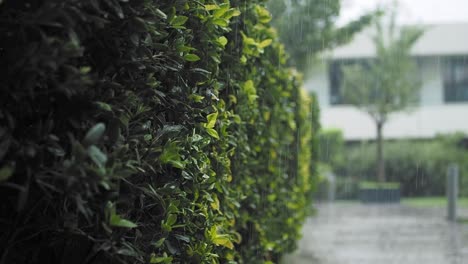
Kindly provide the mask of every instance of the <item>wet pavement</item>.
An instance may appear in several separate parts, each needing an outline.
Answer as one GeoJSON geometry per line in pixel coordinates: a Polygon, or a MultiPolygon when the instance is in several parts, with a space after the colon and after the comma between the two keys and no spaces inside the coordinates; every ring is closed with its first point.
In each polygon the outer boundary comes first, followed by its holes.
{"type": "MultiPolygon", "coordinates": [[[[445,220],[446,212],[445,208],[414,208],[403,205],[365,205],[357,203],[337,204],[324,204],[316,206],[318,211],[316,216],[309,218],[303,229],[303,236],[296,253],[284,259],[283,264],[415,264],[468,264],[468,224],[451,223],[445,220]]],[[[466,215],[467,211],[460,214],[466,215]]]]}

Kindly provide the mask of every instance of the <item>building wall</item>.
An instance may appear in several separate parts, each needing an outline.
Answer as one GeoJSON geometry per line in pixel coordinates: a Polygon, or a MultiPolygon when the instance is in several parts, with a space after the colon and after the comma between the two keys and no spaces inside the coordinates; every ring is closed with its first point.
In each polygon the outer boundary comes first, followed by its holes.
{"type": "MultiPolygon", "coordinates": [[[[383,133],[385,138],[389,139],[408,138],[431,138],[439,134],[443,134],[457,132],[463,132],[468,134],[468,122],[465,121],[468,114],[468,102],[447,104],[444,100],[443,75],[442,77],[444,59],[439,57],[426,57],[418,59],[418,63],[420,70],[420,76],[422,83],[420,101],[418,106],[408,110],[392,114],[389,120],[384,127],[383,133]]],[[[321,123],[323,128],[337,128],[342,130],[345,140],[373,140],[375,137],[375,125],[369,115],[353,106],[347,105],[330,105],[330,88],[328,66],[325,61],[317,64],[308,76],[305,86],[307,90],[316,92],[318,96],[321,108],[321,123]]]]}

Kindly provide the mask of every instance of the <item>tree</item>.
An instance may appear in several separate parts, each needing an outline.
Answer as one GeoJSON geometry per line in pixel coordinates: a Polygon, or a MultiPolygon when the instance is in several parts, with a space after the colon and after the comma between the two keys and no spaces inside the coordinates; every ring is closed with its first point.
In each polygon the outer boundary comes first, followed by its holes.
{"type": "Polygon", "coordinates": [[[423,33],[423,29],[416,27],[403,27],[399,29],[395,26],[395,13],[394,10],[390,16],[389,26],[384,30],[382,27],[382,21],[375,22],[376,34],[373,39],[376,50],[376,57],[370,60],[357,63],[343,67],[344,80],[343,84],[344,92],[344,97],[347,102],[360,108],[368,113],[372,118],[376,125],[377,135],[376,134],[377,150],[377,175],[380,182],[385,182],[385,175],[383,153],[383,139],[382,130],[384,125],[387,121],[390,113],[403,110],[418,101],[418,92],[421,86],[415,61],[411,58],[410,51],[414,44],[423,33]]]}
{"type": "Polygon", "coordinates": [[[341,4],[341,0],[270,0],[268,5],[269,9],[272,14],[272,25],[278,30],[280,39],[283,44],[290,55],[290,63],[302,71],[306,68],[308,59],[315,54],[328,48],[332,48],[345,43],[349,41],[353,35],[372,23],[373,19],[380,13],[377,11],[366,14],[342,27],[336,27],[335,22],[340,13],[341,4]]]}

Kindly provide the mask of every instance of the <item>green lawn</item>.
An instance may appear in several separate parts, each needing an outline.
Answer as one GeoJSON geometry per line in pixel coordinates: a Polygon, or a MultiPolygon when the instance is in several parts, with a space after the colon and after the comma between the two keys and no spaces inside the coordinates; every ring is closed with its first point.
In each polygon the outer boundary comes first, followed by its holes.
{"type": "MultiPolygon", "coordinates": [[[[420,207],[439,207],[446,206],[447,202],[447,198],[445,197],[416,197],[414,198],[403,198],[401,201],[402,204],[411,206],[420,207]]],[[[468,197],[458,198],[458,206],[460,207],[464,207],[468,208],[468,197]]]]}

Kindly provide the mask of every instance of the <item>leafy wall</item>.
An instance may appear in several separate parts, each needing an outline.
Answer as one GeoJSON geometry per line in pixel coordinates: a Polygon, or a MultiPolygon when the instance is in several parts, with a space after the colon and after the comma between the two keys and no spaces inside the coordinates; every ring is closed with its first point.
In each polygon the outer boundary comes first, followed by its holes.
{"type": "Polygon", "coordinates": [[[294,249],[309,201],[314,179],[309,167],[312,124],[311,101],[300,91],[301,79],[295,71],[286,67],[286,54],[269,22],[271,18],[261,1],[58,0],[0,1],[0,191],[3,198],[0,204],[1,263],[275,263],[283,253],[294,249]]]}

